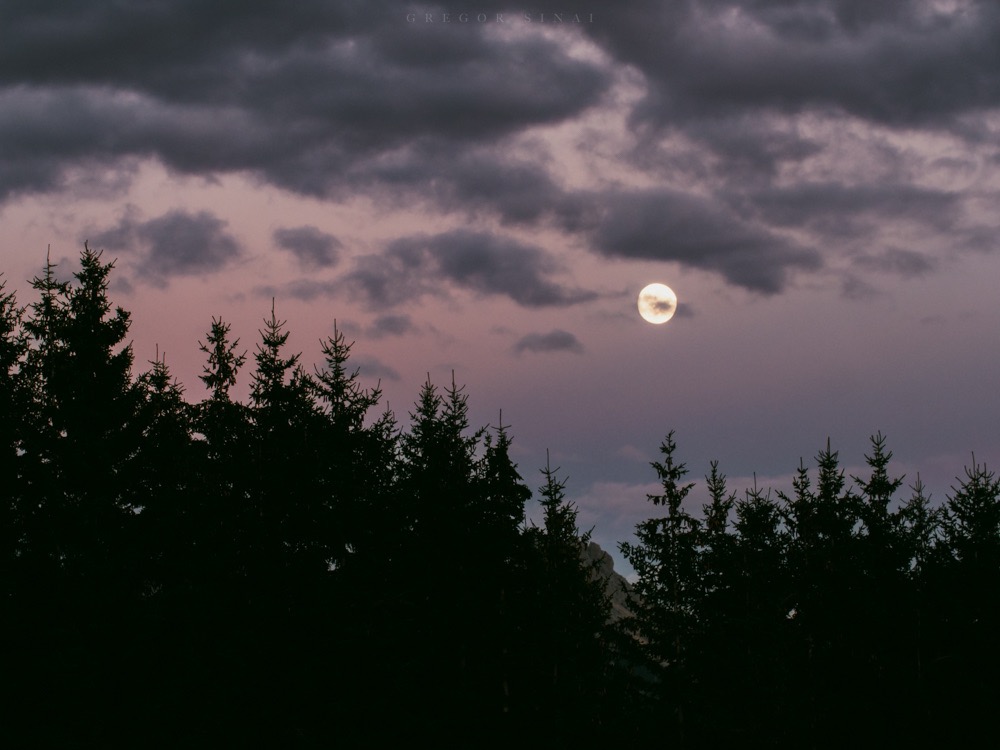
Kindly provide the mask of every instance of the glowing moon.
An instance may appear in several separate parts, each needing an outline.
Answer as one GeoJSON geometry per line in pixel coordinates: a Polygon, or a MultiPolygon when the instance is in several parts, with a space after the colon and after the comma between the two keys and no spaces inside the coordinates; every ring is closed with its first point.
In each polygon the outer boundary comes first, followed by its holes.
{"type": "Polygon", "coordinates": [[[643,288],[638,297],[638,309],[641,316],[647,321],[654,324],[663,324],[670,320],[675,314],[677,307],[677,296],[670,287],[660,283],[652,283],[643,288]]]}

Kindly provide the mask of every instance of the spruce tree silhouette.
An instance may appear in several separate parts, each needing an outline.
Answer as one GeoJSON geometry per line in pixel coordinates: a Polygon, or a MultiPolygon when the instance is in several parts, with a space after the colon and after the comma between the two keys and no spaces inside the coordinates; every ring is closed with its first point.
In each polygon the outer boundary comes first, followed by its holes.
{"type": "Polygon", "coordinates": [[[208,559],[200,561],[199,572],[203,579],[235,596],[236,580],[242,577],[241,547],[248,527],[250,480],[252,475],[251,426],[248,410],[244,404],[233,401],[229,395],[246,360],[246,352],[238,353],[240,339],[230,340],[231,327],[220,318],[213,318],[205,343],[199,342],[199,349],[208,356],[200,378],[210,395],[193,407],[193,427],[196,434],[195,497],[190,500],[200,524],[208,559]]]}
{"type": "Polygon", "coordinates": [[[41,743],[60,743],[75,732],[100,740],[111,728],[87,718],[102,701],[126,700],[118,679],[129,657],[114,633],[120,628],[128,633],[134,623],[134,560],[129,557],[132,514],[126,467],[141,438],[136,421],[138,395],[131,378],[132,350],[125,340],[129,327],[129,314],[121,308],[113,310],[107,294],[109,274],[113,266],[85,244],[74,283],[57,281],[51,259],[31,284],[39,295],[22,326],[29,344],[17,373],[25,397],[18,448],[19,486],[24,495],[19,522],[18,600],[25,672],[15,682],[23,691],[25,721],[37,716],[42,693],[48,706],[58,706],[64,720],[40,732],[41,743]],[[54,685],[46,685],[45,674],[60,675],[54,685]]]}
{"type": "Polygon", "coordinates": [[[391,468],[394,458],[396,428],[391,416],[386,414],[372,425],[365,425],[369,412],[380,403],[381,388],[366,389],[360,384],[360,369],[350,370],[348,365],[353,342],[348,342],[334,320],[334,334],[320,344],[325,366],[315,369],[314,391],[318,409],[323,415],[319,449],[322,493],[331,510],[322,534],[326,545],[327,563],[331,568],[344,569],[360,551],[380,542],[371,538],[369,531],[385,530],[385,524],[375,518],[382,513],[386,499],[382,497],[391,481],[391,468]]]}
{"type": "Polygon", "coordinates": [[[785,725],[779,721],[785,686],[782,668],[788,643],[786,627],[788,585],[784,565],[787,546],[780,509],[769,493],[756,486],[746,489],[742,499],[728,489],[727,480],[713,460],[706,481],[710,501],[702,506],[703,519],[698,548],[698,568],[703,579],[700,598],[692,603],[695,609],[687,653],[688,742],[695,746],[719,746],[751,736],[770,742],[776,741],[785,725]]]}
{"type": "Polygon", "coordinates": [[[682,482],[687,474],[686,464],[675,461],[676,444],[672,430],[660,445],[663,461],[652,462],[663,489],[662,494],[646,496],[653,505],[665,507],[666,515],[641,521],[636,528],[637,544],[621,543],[620,550],[639,576],[634,587],[635,629],[637,636],[646,642],[650,661],[648,668],[656,674],[656,688],[663,706],[663,717],[669,722],[664,731],[671,733],[675,742],[685,743],[685,718],[690,709],[686,687],[690,680],[688,657],[691,638],[696,626],[696,604],[701,594],[703,584],[699,563],[700,522],[681,505],[694,485],[682,482]]]}
{"type": "Polygon", "coordinates": [[[23,552],[25,566],[35,567],[34,576],[53,574],[59,569],[61,554],[57,537],[57,518],[64,504],[60,490],[63,467],[58,446],[62,430],[59,413],[59,401],[53,381],[59,382],[56,372],[65,345],[62,335],[68,313],[69,283],[57,281],[55,274],[56,265],[47,258],[42,276],[33,278],[32,286],[39,294],[39,299],[30,305],[30,313],[23,323],[30,342],[21,370],[27,401],[24,416],[22,478],[26,489],[31,495],[31,502],[25,506],[22,521],[27,526],[23,552]]]}
{"type": "Polygon", "coordinates": [[[133,378],[128,314],[108,300],[110,264],[85,244],[72,281],[60,281],[50,257],[31,285],[38,298],[24,309],[0,278],[0,616],[7,630],[0,646],[4,739],[32,746],[361,744],[420,737],[441,746],[481,744],[484,737],[564,745],[616,740],[638,745],[840,747],[847,743],[965,745],[991,730],[1000,666],[1000,479],[974,459],[939,507],[918,477],[903,501],[883,434],[873,434],[865,473],[849,482],[828,440],[811,470],[800,460],[789,495],[756,487],[733,494],[714,460],[705,479],[709,498],[695,518],[685,505],[692,487],[670,432],[653,464],[663,491],[647,496],[656,510],[621,548],[638,575],[626,641],[609,625],[605,584],[580,556],[586,540],[557,469],[543,468],[541,527],[524,524],[530,494],[513,459],[509,427],[471,429],[465,389],[424,384],[403,432],[388,407],[375,418],[381,389],[364,389],[340,328],[320,345],[324,362],[311,376],[287,350],[289,335],[272,307],[254,356],[248,405],[230,395],[247,357],[220,317],[202,342],[206,397],[192,406],[159,352],[146,371],[133,378]]]}
{"type": "Polygon", "coordinates": [[[33,283],[43,296],[25,325],[38,344],[28,355],[37,362],[33,369],[42,376],[33,407],[42,418],[41,445],[35,454],[43,463],[50,462],[55,485],[47,498],[48,526],[53,535],[46,553],[60,560],[62,569],[87,577],[104,578],[112,574],[113,545],[120,543],[126,508],[119,481],[122,467],[134,449],[138,437],[133,420],[138,398],[131,381],[132,344],[122,345],[129,328],[129,314],[120,307],[113,312],[107,295],[109,274],[114,264],[101,262],[101,254],[85,247],[80,257],[81,270],[75,273],[76,285],[54,282],[54,266],[47,264],[44,278],[33,283]]]}
{"type": "Polygon", "coordinates": [[[942,520],[942,534],[949,553],[942,561],[942,573],[936,600],[944,605],[938,618],[940,630],[935,666],[940,682],[962,686],[963,690],[939,693],[939,700],[954,719],[951,735],[942,736],[943,741],[970,742],[980,733],[987,730],[992,708],[1000,697],[1000,655],[995,636],[1000,626],[1000,478],[973,457],[973,465],[966,467],[957,487],[953,486],[944,506],[942,520]]]}
{"type": "Polygon", "coordinates": [[[9,601],[14,592],[9,588],[13,582],[14,568],[24,532],[20,525],[22,515],[25,511],[23,489],[20,485],[19,453],[22,439],[22,426],[26,418],[26,399],[25,384],[20,374],[20,365],[27,350],[27,338],[22,326],[24,309],[17,306],[15,292],[6,292],[6,281],[0,274],[0,546],[0,582],[3,587],[0,591],[4,601],[9,601]]]}
{"type": "Polygon", "coordinates": [[[883,741],[890,741],[906,734],[910,719],[908,706],[912,704],[915,675],[907,673],[906,667],[912,647],[914,624],[911,618],[913,597],[913,588],[909,577],[912,555],[905,540],[904,519],[900,508],[892,507],[896,493],[903,485],[904,477],[890,477],[888,466],[893,454],[886,447],[886,438],[880,432],[870,437],[871,451],[865,458],[870,470],[868,478],[852,477],[857,489],[860,524],[856,531],[856,559],[859,575],[854,585],[855,620],[858,624],[854,646],[856,665],[854,695],[859,700],[858,721],[870,728],[870,735],[883,741]]]}
{"type": "Polygon", "coordinates": [[[410,430],[401,435],[398,496],[403,524],[389,571],[392,615],[381,620],[392,624],[384,639],[394,647],[387,661],[393,665],[385,679],[404,706],[407,725],[414,731],[468,742],[487,725],[495,730],[505,723],[504,711],[509,702],[506,687],[510,627],[508,599],[517,588],[518,528],[527,494],[506,449],[510,445],[504,428],[496,440],[484,438],[485,428],[469,432],[467,396],[453,381],[441,396],[428,377],[412,412],[410,430]],[[428,673],[435,676],[433,688],[424,682],[428,673]]]}
{"type": "Polygon", "coordinates": [[[853,671],[853,641],[858,627],[851,593],[860,578],[860,571],[856,563],[855,530],[860,521],[857,498],[846,485],[845,471],[839,466],[839,454],[831,449],[829,439],[825,448],[816,455],[817,475],[815,491],[802,461],[793,482],[794,496],[787,502],[787,515],[791,537],[789,550],[793,592],[790,603],[796,614],[793,621],[805,650],[800,665],[801,673],[798,677],[807,688],[802,693],[802,713],[810,732],[818,736],[835,735],[844,728],[837,717],[853,713],[850,703],[853,671]]]}
{"type": "Polygon", "coordinates": [[[135,417],[140,436],[135,452],[130,456],[123,470],[126,503],[133,513],[128,522],[126,556],[130,561],[135,580],[132,585],[138,596],[189,603],[192,589],[201,585],[208,568],[207,546],[204,531],[207,519],[199,506],[205,495],[195,478],[192,410],[183,397],[183,388],[172,376],[163,356],[157,355],[150,369],[139,376],[135,385],[139,396],[135,417]]]}
{"type": "Polygon", "coordinates": [[[784,515],[779,504],[755,483],[735,505],[733,560],[729,569],[732,599],[729,620],[723,619],[714,629],[713,638],[702,648],[709,652],[721,648],[730,658],[729,690],[720,684],[718,692],[728,697],[728,715],[713,717],[731,731],[730,740],[749,735],[774,743],[795,737],[788,725],[794,721],[794,682],[789,673],[789,662],[802,656],[794,636],[798,613],[793,607],[790,576],[787,566],[789,539],[784,526],[784,515]]]}
{"type": "Polygon", "coordinates": [[[467,399],[454,382],[443,398],[428,378],[423,386],[411,417],[411,429],[401,439],[401,499],[405,498],[406,537],[402,541],[395,581],[404,610],[398,624],[410,632],[408,636],[397,640],[397,644],[407,643],[404,653],[398,653],[402,693],[418,698],[411,704],[416,715],[407,718],[424,731],[445,732],[453,721],[460,724],[482,718],[481,696],[473,693],[473,671],[478,654],[471,653],[482,611],[473,510],[474,453],[481,434],[467,435],[467,399]],[[449,585],[433,585],[431,576],[447,569],[449,585]],[[429,690],[421,686],[425,674],[436,674],[435,686],[429,690]]]}
{"type": "Polygon", "coordinates": [[[609,690],[611,663],[610,602],[605,581],[594,562],[588,561],[583,554],[591,538],[590,532],[581,533],[577,525],[578,509],[565,496],[566,481],[559,478],[547,459],[539,492],[544,525],[525,528],[528,586],[521,604],[525,640],[520,646],[520,680],[514,691],[523,720],[537,739],[555,746],[591,741],[609,735],[619,697],[609,690]]]}
{"type": "Polygon", "coordinates": [[[151,369],[141,374],[137,382],[139,400],[136,416],[141,435],[138,449],[128,462],[129,505],[137,516],[133,525],[137,555],[145,555],[150,586],[163,585],[177,576],[187,578],[195,573],[186,566],[195,551],[188,547],[198,538],[202,521],[196,509],[188,506],[188,501],[200,488],[191,484],[193,474],[193,428],[192,411],[183,396],[184,388],[171,375],[165,356],[158,353],[151,369]]]}
{"type": "Polygon", "coordinates": [[[32,576],[24,564],[30,526],[26,521],[33,510],[32,496],[23,480],[23,451],[24,429],[28,420],[27,399],[29,394],[22,369],[23,359],[27,351],[27,340],[23,325],[24,308],[17,306],[15,293],[6,291],[5,279],[0,276],[0,622],[4,622],[4,638],[0,639],[0,659],[5,666],[6,678],[0,690],[0,704],[15,711],[21,710],[25,697],[20,691],[31,694],[36,686],[33,680],[27,678],[21,686],[15,683],[27,673],[35,652],[34,639],[37,633],[26,614],[31,607],[32,576]]]}
{"type": "Polygon", "coordinates": [[[482,613],[483,627],[481,642],[487,644],[482,661],[482,682],[487,693],[492,693],[492,699],[487,711],[505,718],[515,710],[516,666],[512,658],[519,635],[523,632],[524,623],[518,604],[523,595],[526,571],[522,536],[526,504],[531,495],[510,455],[512,440],[501,414],[497,428],[484,431],[482,450],[475,467],[474,491],[476,535],[479,540],[478,563],[482,568],[482,613]]]}
{"type": "Polygon", "coordinates": [[[393,600],[398,589],[392,574],[406,533],[400,514],[403,506],[396,500],[398,427],[389,409],[370,422],[369,412],[380,404],[381,388],[365,389],[360,383],[360,370],[349,365],[353,342],[349,342],[335,320],[333,334],[320,344],[324,360],[313,378],[319,425],[315,434],[319,492],[324,512],[315,533],[322,540],[327,571],[315,598],[311,662],[317,666],[311,676],[310,698],[317,721],[316,736],[323,736],[325,726],[338,726],[338,735],[349,744],[370,741],[375,727],[386,726],[384,702],[394,678],[396,637],[393,619],[404,610],[393,600]]]}
{"type": "Polygon", "coordinates": [[[941,538],[941,508],[934,506],[918,473],[909,497],[899,509],[900,524],[898,542],[908,563],[905,605],[900,615],[908,625],[899,637],[900,671],[897,679],[906,684],[899,694],[904,706],[900,712],[902,721],[909,721],[914,726],[921,726],[916,717],[931,715],[936,709],[934,661],[940,654],[936,648],[944,636],[937,623],[947,609],[940,596],[944,591],[942,576],[945,566],[942,561],[947,553],[941,538]]]}

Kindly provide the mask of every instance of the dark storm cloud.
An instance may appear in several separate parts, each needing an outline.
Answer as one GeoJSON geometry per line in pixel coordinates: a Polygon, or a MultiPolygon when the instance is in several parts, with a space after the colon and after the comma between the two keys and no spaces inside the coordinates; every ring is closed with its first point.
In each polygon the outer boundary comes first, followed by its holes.
{"type": "MultiPolygon", "coordinates": [[[[633,163],[656,170],[677,185],[677,178],[720,188],[723,194],[772,188],[781,179],[780,197],[793,205],[766,205],[777,224],[801,226],[821,235],[817,240],[839,233],[872,240],[876,224],[906,213],[906,218],[925,221],[943,234],[941,241],[950,245],[961,241],[947,222],[956,220],[956,197],[907,189],[903,183],[913,175],[873,176],[864,190],[891,213],[881,218],[860,199],[851,204],[847,192],[831,196],[841,204],[836,212],[815,203],[818,213],[811,218],[802,210],[809,196],[799,194],[800,180],[811,178],[804,162],[831,149],[830,128],[813,128],[816,123],[834,124],[841,135],[847,126],[873,150],[872,125],[906,135],[922,132],[946,132],[972,147],[993,138],[977,116],[1000,104],[1000,5],[977,0],[952,5],[908,0],[883,1],[709,0],[703,3],[662,3],[651,0],[633,0],[624,11],[604,14],[602,22],[583,29],[618,61],[630,64],[643,75],[647,90],[630,115],[630,124],[639,141],[633,163]],[[659,150],[663,137],[684,137],[687,148],[665,155],[659,150]],[[923,209],[910,211],[890,205],[896,188],[902,200],[918,200],[923,209]]],[[[765,224],[772,219],[761,213],[757,218],[765,224]]]]}
{"type": "Polygon", "coordinates": [[[525,307],[565,306],[595,299],[597,293],[563,286],[547,278],[559,269],[558,264],[538,248],[495,235],[462,231],[455,231],[424,240],[403,239],[396,242],[391,250],[402,253],[424,252],[435,263],[437,273],[461,287],[491,295],[504,295],[525,307]]]}
{"type": "MultiPolygon", "coordinates": [[[[899,133],[948,130],[958,141],[988,143],[991,131],[972,116],[1000,105],[1000,6],[970,1],[953,13],[918,0],[706,0],[698,3],[633,0],[605,10],[578,2],[572,10],[596,15],[595,22],[576,25],[496,29],[494,24],[407,23],[406,12],[443,10],[388,0],[317,3],[252,0],[240,3],[10,0],[0,13],[0,202],[19,195],[66,190],[85,174],[104,175],[102,190],[125,190],[137,164],[150,159],[177,173],[206,176],[235,173],[300,194],[338,200],[366,195],[390,207],[408,205],[513,227],[546,227],[562,232],[570,244],[615,257],[662,259],[718,273],[732,284],[769,294],[782,291],[795,275],[822,267],[816,248],[835,236],[863,242],[876,236],[881,221],[917,222],[963,248],[990,241],[987,233],[954,232],[964,208],[961,197],[907,185],[904,173],[858,187],[816,182],[806,163],[831,149],[827,133],[812,122],[888,127],[899,133]],[[623,74],[635,75],[642,94],[629,115],[631,165],[655,184],[691,185],[691,192],[613,187],[570,188],[560,180],[562,165],[541,146],[533,159],[523,143],[543,126],[569,122],[616,100],[623,74]],[[568,43],[585,35],[607,56],[582,53],[568,43]],[[664,139],[675,139],[674,150],[664,154],[664,139]]],[[[571,304],[594,296],[553,283],[545,255],[522,246],[510,256],[528,263],[520,274],[491,241],[474,253],[456,232],[426,241],[407,238],[382,255],[361,260],[347,279],[356,294],[389,304],[440,292],[438,280],[473,291],[505,295],[525,306],[571,304]]],[[[333,266],[338,246],[299,228],[274,240],[313,269],[333,266]]],[[[199,264],[149,250],[146,277],[163,279],[199,264]]],[[[331,294],[337,282],[303,278],[287,290],[303,300],[331,294]]],[[[218,240],[207,245],[207,267],[233,251],[218,240]]],[[[559,0],[537,0],[532,13],[567,10],[559,0]]],[[[507,3],[483,0],[476,12],[511,12],[507,3]]],[[[575,146],[582,154],[604,144],[580,141],[575,146]]]]}
{"type": "Polygon", "coordinates": [[[526,352],[538,353],[547,352],[557,352],[564,351],[579,354],[583,352],[583,347],[575,335],[563,330],[558,329],[545,333],[531,333],[521,338],[513,347],[514,352],[520,354],[526,352]]]}
{"type": "Polygon", "coordinates": [[[621,60],[637,66],[652,84],[647,97],[636,113],[638,121],[670,126],[704,117],[756,110],[798,112],[808,108],[833,108],[864,119],[893,125],[948,124],[958,114],[996,106],[1000,101],[1000,45],[995,44],[1000,25],[1000,10],[993,2],[973,2],[952,12],[934,10],[932,3],[903,0],[892,2],[852,2],[829,0],[816,2],[768,1],[685,3],[656,3],[650,0],[630,3],[631,12],[608,13],[604,23],[588,26],[585,30],[621,60]]]}
{"type": "Polygon", "coordinates": [[[303,267],[310,269],[333,267],[339,261],[338,249],[342,247],[342,243],[334,236],[323,232],[312,226],[302,226],[293,228],[279,228],[274,231],[273,238],[276,245],[280,248],[292,253],[303,267]]]}
{"type": "Polygon", "coordinates": [[[597,293],[562,285],[552,280],[551,276],[561,270],[559,264],[539,248],[489,233],[457,230],[436,235],[423,235],[401,238],[390,243],[381,255],[358,258],[358,268],[343,279],[344,286],[374,307],[392,306],[427,294],[441,294],[441,283],[490,296],[505,296],[524,307],[566,306],[595,299],[597,293]]]}
{"type": "Polygon", "coordinates": [[[731,116],[714,116],[710,118],[699,118],[685,126],[688,134],[707,148],[700,154],[685,153],[678,161],[691,160],[686,169],[697,172],[702,179],[714,174],[727,183],[740,185],[761,181],[768,183],[775,178],[783,165],[796,164],[823,151],[822,144],[770,118],[758,118],[741,113],[731,116]]]}
{"type": "Polygon", "coordinates": [[[14,158],[0,170],[0,195],[58,188],[66,169],[89,160],[108,161],[131,155],[156,157],[172,169],[197,174],[244,170],[293,191],[323,196],[365,182],[369,164],[402,145],[423,139],[449,144],[452,149],[500,138],[532,125],[559,122],[594,104],[611,81],[604,67],[569,56],[557,42],[532,35],[498,38],[473,25],[457,34],[405,23],[406,7],[398,3],[346,3],[340,10],[299,3],[249,2],[219,10],[194,1],[154,5],[99,2],[21,4],[6,9],[0,29],[0,113],[0,136],[14,158]]]}
{"type": "Polygon", "coordinates": [[[249,114],[238,109],[169,105],[141,94],[118,92],[105,89],[40,89],[16,87],[0,91],[0,141],[11,159],[0,168],[0,199],[15,193],[60,189],[73,169],[106,168],[122,160],[129,168],[135,156],[156,156],[175,169],[209,175],[217,171],[252,167],[248,156],[256,150],[258,159],[277,154],[272,133],[261,123],[253,121],[249,114]]]}
{"type": "Polygon", "coordinates": [[[823,264],[816,250],[798,247],[778,234],[736,217],[721,203],[670,190],[659,189],[608,195],[603,216],[594,235],[599,251],[608,256],[671,261],[719,273],[730,283],[761,293],[772,294],[782,291],[794,271],[817,270],[823,264]]]}
{"type": "Polygon", "coordinates": [[[243,254],[238,242],[226,230],[227,223],[208,212],[202,211],[194,214],[182,211],[173,211],[148,221],[141,221],[134,209],[129,209],[118,224],[92,236],[92,244],[98,247],[127,251],[134,257],[133,266],[140,277],[158,285],[164,285],[170,277],[196,275],[217,272],[243,254]]]}
{"type": "Polygon", "coordinates": [[[515,159],[504,150],[487,147],[472,148],[458,152],[443,144],[421,144],[373,165],[371,175],[388,185],[410,191],[421,198],[430,199],[440,208],[475,215],[480,214],[497,215],[503,223],[513,225],[532,225],[548,220],[568,231],[576,231],[585,226],[592,212],[592,196],[565,190],[551,177],[546,164],[515,159]]]}

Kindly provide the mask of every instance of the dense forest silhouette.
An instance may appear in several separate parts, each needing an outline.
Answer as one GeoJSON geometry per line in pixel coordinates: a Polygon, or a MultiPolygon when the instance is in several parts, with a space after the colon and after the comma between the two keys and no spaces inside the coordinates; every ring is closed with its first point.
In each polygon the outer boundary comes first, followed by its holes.
{"type": "Polygon", "coordinates": [[[462,387],[425,382],[403,427],[350,365],[351,345],[337,328],[322,344],[323,363],[310,372],[286,349],[288,333],[272,307],[250,357],[222,319],[213,319],[203,339],[205,398],[191,403],[162,358],[135,376],[128,313],[108,300],[110,264],[85,245],[72,281],[60,280],[51,261],[32,282],[36,300],[26,307],[0,282],[0,568],[3,734],[21,746],[353,746],[426,739],[441,747],[512,743],[552,747],[617,743],[668,747],[824,747],[953,743],[990,731],[998,693],[1000,594],[1000,481],[975,459],[940,505],[931,502],[918,478],[906,494],[882,434],[872,436],[866,476],[848,477],[828,443],[813,468],[801,462],[790,494],[755,488],[733,493],[715,461],[705,479],[710,501],[695,515],[685,500],[692,487],[670,431],[652,467],[663,488],[622,553],[637,573],[626,619],[613,618],[609,583],[589,557],[559,470],[546,463],[539,480],[540,523],[525,521],[532,490],[511,458],[508,426],[472,428],[462,387]],[[246,367],[251,395],[244,404],[230,394],[246,367]]]}

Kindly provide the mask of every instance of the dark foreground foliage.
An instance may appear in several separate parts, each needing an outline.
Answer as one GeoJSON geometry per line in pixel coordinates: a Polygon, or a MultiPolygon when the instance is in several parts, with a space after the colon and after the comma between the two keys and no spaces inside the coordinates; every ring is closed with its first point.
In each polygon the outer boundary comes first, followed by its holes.
{"type": "Polygon", "coordinates": [[[661,446],[662,461],[654,463],[664,492],[648,499],[665,510],[637,527],[637,543],[620,546],[638,573],[635,631],[642,639],[649,672],[648,699],[661,709],[650,730],[681,747],[717,747],[741,744],[772,747],[963,746],[987,732],[1000,690],[997,635],[1000,630],[1000,480],[975,461],[943,504],[932,508],[918,477],[905,501],[894,499],[904,481],[888,473],[891,454],[881,433],[872,437],[867,476],[846,477],[829,445],[816,456],[815,474],[800,464],[791,495],[748,489],[741,496],[729,492],[715,462],[706,478],[710,500],[696,517],[682,503],[690,488],[671,432],[661,446]]]}
{"type": "Polygon", "coordinates": [[[272,308],[252,355],[231,337],[228,324],[214,319],[203,341],[205,399],[191,404],[162,359],[134,377],[128,312],[112,308],[107,292],[112,265],[86,247],[72,282],[59,281],[51,263],[33,283],[38,300],[25,310],[0,286],[0,578],[3,737],[36,746],[347,746],[426,737],[439,745],[474,746],[485,733],[566,741],[605,731],[618,714],[607,691],[614,682],[605,589],[583,560],[574,513],[551,471],[544,475],[545,525],[525,524],[525,505],[532,495],[511,459],[508,427],[469,429],[466,396],[459,386],[423,385],[405,431],[390,412],[376,413],[381,394],[361,387],[342,331],[322,343],[323,365],[310,374],[286,348],[288,333],[272,308]],[[250,402],[234,401],[230,392],[245,365],[250,367],[250,402]]]}
{"type": "Polygon", "coordinates": [[[605,582],[580,555],[582,538],[557,469],[542,471],[542,526],[524,522],[531,493],[511,459],[507,426],[472,430],[462,387],[423,385],[405,429],[380,404],[380,392],[361,388],[342,332],[321,343],[324,365],[309,373],[286,348],[288,333],[272,308],[251,356],[218,318],[203,338],[205,399],[191,404],[162,359],[134,376],[128,312],[111,306],[107,293],[111,265],[86,247],[73,281],[60,281],[49,262],[33,283],[36,301],[26,308],[0,283],[0,699],[3,737],[15,746],[361,746],[426,739],[441,747],[517,742],[531,746],[740,746],[807,747],[968,741],[987,725],[998,696],[996,632],[1000,623],[1000,482],[975,461],[941,507],[932,507],[918,479],[902,503],[883,436],[873,436],[868,476],[847,478],[829,446],[818,454],[814,472],[801,465],[791,495],[754,490],[732,494],[714,462],[706,479],[710,500],[697,515],[685,504],[690,488],[671,433],[653,467],[662,483],[653,515],[621,549],[638,573],[631,620],[612,626],[605,582]],[[244,367],[250,367],[251,398],[241,404],[230,393],[244,367]]]}

